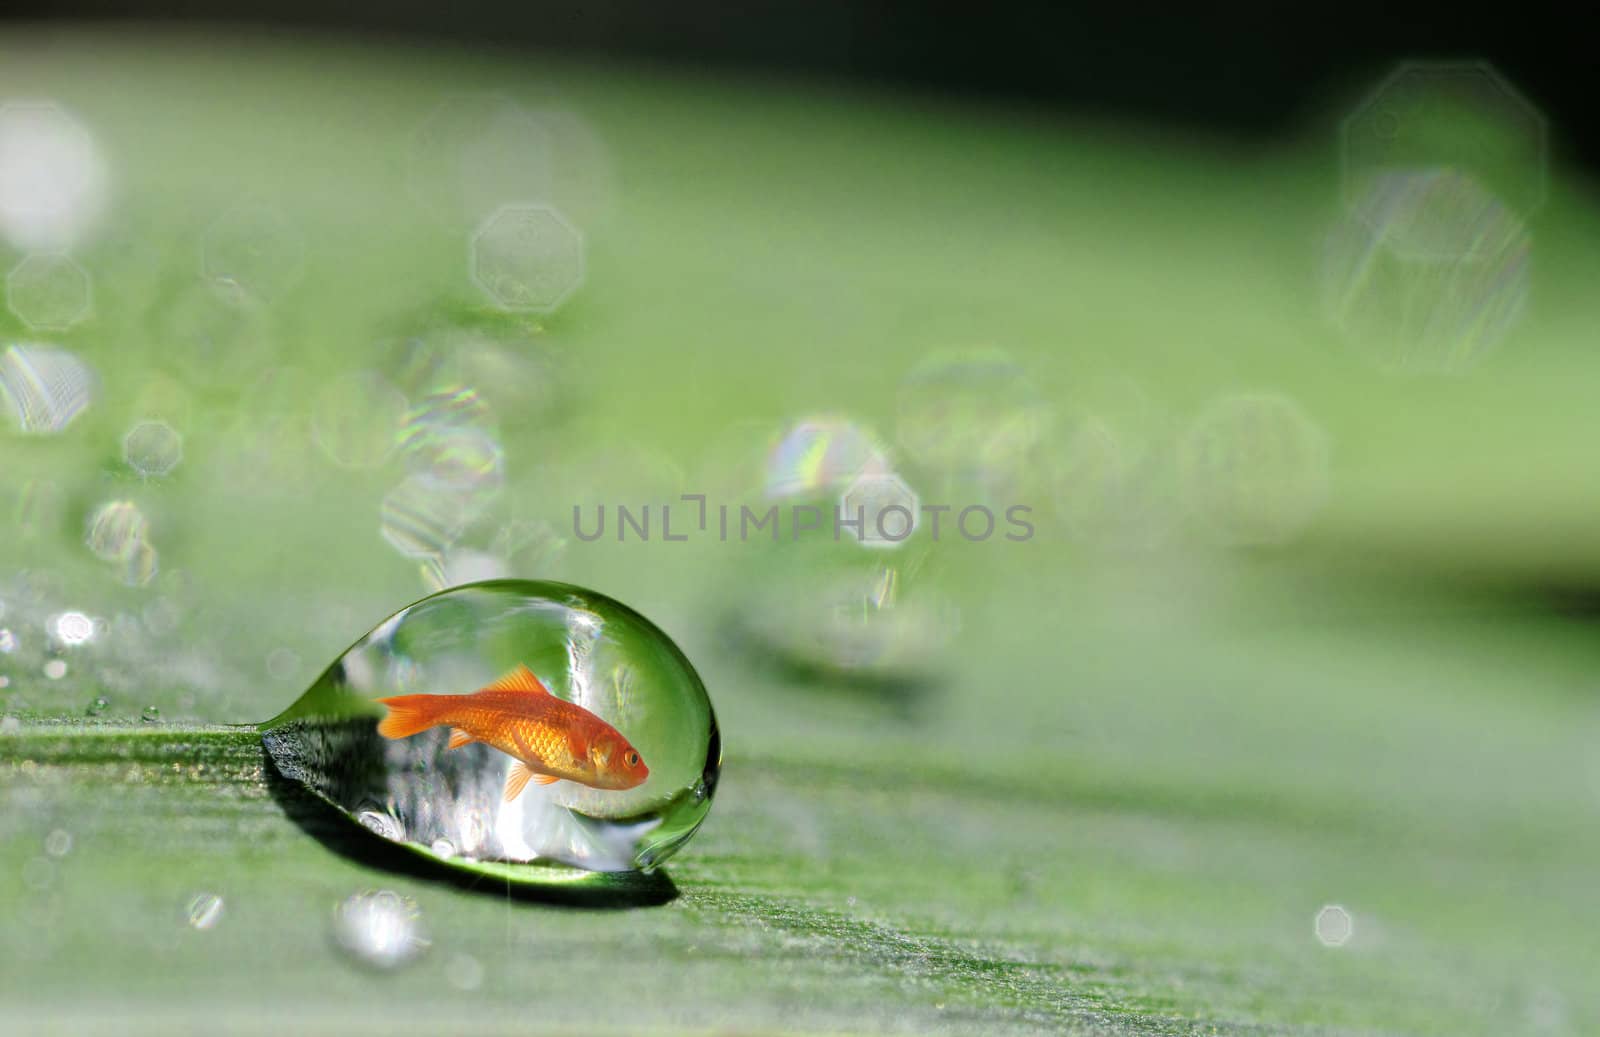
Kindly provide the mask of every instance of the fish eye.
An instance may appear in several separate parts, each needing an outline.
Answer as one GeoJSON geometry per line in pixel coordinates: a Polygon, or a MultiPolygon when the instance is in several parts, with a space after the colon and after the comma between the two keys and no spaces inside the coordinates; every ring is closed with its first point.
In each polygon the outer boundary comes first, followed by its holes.
{"type": "Polygon", "coordinates": [[[638,766],[640,759],[638,752],[630,749],[625,756],[625,762],[627,766],[632,767],[638,766]]]}

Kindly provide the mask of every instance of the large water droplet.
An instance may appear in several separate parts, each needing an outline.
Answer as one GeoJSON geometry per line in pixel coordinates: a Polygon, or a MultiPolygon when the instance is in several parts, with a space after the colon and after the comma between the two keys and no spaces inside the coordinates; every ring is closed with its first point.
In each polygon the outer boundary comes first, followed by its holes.
{"type": "Polygon", "coordinates": [[[557,864],[600,872],[651,870],[687,842],[708,812],[721,763],[719,732],[705,688],[684,655],[660,629],[626,606],[591,591],[560,583],[506,580],[461,586],[421,600],[385,620],[337,659],[292,707],[262,726],[264,743],[279,772],[380,836],[450,866],[541,884],[569,882],[582,875],[557,864]],[[471,728],[479,719],[442,713],[439,724],[397,738],[378,733],[379,720],[398,714],[375,700],[403,695],[469,696],[521,665],[532,671],[556,700],[577,705],[593,717],[544,710],[539,692],[518,691],[502,706],[531,718],[502,728],[497,739],[542,772],[577,775],[547,784],[531,781],[518,795],[506,800],[507,778],[518,760],[486,740],[449,748],[452,726],[471,728]]]}

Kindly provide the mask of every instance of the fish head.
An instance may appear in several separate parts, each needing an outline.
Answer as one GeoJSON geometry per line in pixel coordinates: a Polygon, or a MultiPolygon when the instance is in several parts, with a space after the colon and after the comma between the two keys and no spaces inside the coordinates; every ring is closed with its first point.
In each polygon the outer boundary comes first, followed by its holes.
{"type": "Polygon", "coordinates": [[[589,756],[600,787],[618,790],[636,787],[647,779],[649,771],[640,754],[621,734],[613,729],[599,734],[591,743],[589,756]]]}

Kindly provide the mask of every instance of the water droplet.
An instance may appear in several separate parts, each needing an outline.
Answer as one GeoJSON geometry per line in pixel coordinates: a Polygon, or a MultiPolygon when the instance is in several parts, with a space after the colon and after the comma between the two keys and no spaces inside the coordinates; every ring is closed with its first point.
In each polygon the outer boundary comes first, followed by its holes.
{"type": "Polygon", "coordinates": [[[51,632],[55,641],[64,647],[74,647],[85,644],[93,639],[96,633],[96,625],[93,619],[81,612],[75,611],[68,611],[53,617],[51,623],[51,632]]]}
{"type": "Polygon", "coordinates": [[[50,659],[42,666],[42,672],[47,679],[58,680],[65,676],[68,670],[68,664],[63,659],[50,659]]]}
{"type": "Polygon", "coordinates": [[[155,705],[145,706],[141,713],[141,721],[148,723],[153,723],[159,721],[160,717],[159,709],[155,705]]]}
{"type": "Polygon", "coordinates": [[[221,920],[226,906],[223,897],[214,893],[199,893],[190,900],[187,911],[187,921],[190,927],[200,931],[210,930],[221,920]]]}
{"type": "Polygon", "coordinates": [[[108,700],[104,697],[97,697],[90,702],[85,711],[85,716],[101,716],[109,706],[108,700]]]}
{"type": "Polygon", "coordinates": [[[455,855],[455,848],[453,844],[450,840],[441,838],[434,841],[431,845],[431,849],[436,855],[446,858],[451,857],[455,855]]]}
{"type": "Polygon", "coordinates": [[[370,831],[385,838],[398,841],[404,838],[404,829],[400,822],[387,812],[371,809],[360,811],[357,815],[357,820],[370,831]]]}
{"type": "MultiPolygon", "coordinates": [[[[495,863],[561,863],[593,871],[647,870],[666,859],[691,836],[708,811],[722,756],[712,707],[698,676],[673,643],[649,621],[614,600],[569,585],[510,580],[461,587],[424,599],[390,617],[338,659],[292,707],[264,726],[264,742],[278,769],[376,831],[375,816],[394,821],[394,829],[378,832],[432,854],[441,840],[453,849],[449,862],[473,869],[495,863]],[[392,740],[376,732],[386,709],[373,699],[415,692],[469,694],[520,665],[527,665],[559,700],[575,703],[610,726],[575,757],[567,741],[548,765],[576,776],[547,785],[532,783],[508,803],[503,795],[513,758],[483,742],[448,750],[449,722],[392,740]],[[632,779],[634,765],[618,762],[613,733],[636,749],[647,772],[642,784],[632,779]]],[[[554,881],[561,868],[521,868],[516,874],[530,882],[554,881]]]]}
{"type": "Polygon", "coordinates": [[[12,345],[0,357],[0,408],[9,411],[18,428],[24,433],[46,435],[60,433],[92,403],[97,383],[92,369],[74,354],[65,350],[33,345],[12,345]]]}
{"type": "Polygon", "coordinates": [[[1322,430],[1291,400],[1280,395],[1236,394],[1215,401],[1200,414],[1180,445],[1180,468],[1184,493],[1190,509],[1213,536],[1225,543],[1245,546],[1284,544],[1301,532],[1323,505],[1328,491],[1328,447],[1322,430]]]}
{"type": "Polygon", "coordinates": [[[484,976],[483,965],[473,956],[463,953],[452,956],[446,967],[446,976],[451,985],[458,990],[468,992],[477,990],[481,986],[484,976]]]}
{"type": "Polygon", "coordinates": [[[335,907],[333,922],[333,937],[337,946],[361,965],[385,971],[396,969],[416,959],[431,946],[422,927],[420,913],[415,902],[392,891],[382,890],[354,894],[335,907]]]}
{"type": "Polygon", "coordinates": [[[779,498],[839,494],[864,474],[880,474],[889,471],[887,447],[870,432],[846,419],[830,416],[804,418],[789,426],[769,451],[766,465],[765,484],[767,496],[779,498]]]}
{"type": "Polygon", "coordinates": [[[485,220],[473,237],[471,247],[471,275],[489,301],[506,310],[548,314],[559,308],[582,284],[585,275],[584,244],[581,234],[565,217],[548,205],[519,205],[502,206],[485,220]]]}
{"type": "Polygon", "coordinates": [[[1315,918],[1314,929],[1316,937],[1325,947],[1340,947],[1345,945],[1353,936],[1353,918],[1344,907],[1337,905],[1326,905],[1320,909],[1315,918]]]}
{"type": "Polygon", "coordinates": [[[123,442],[123,456],[126,463],[143,477],[156,478],[167,476],[181,463],[183,456],[183,438],[172,426],[161,420],[145,420],[137,423],[125,434],[123,442]]]}
{"type": "Polygon", "coordinates": [[[50,857],[57,858],[65,857],[71,850],[73,845],[72,834],[63,829],[55,829],[48,834],[44,842],[45,851],[50,857]]]}

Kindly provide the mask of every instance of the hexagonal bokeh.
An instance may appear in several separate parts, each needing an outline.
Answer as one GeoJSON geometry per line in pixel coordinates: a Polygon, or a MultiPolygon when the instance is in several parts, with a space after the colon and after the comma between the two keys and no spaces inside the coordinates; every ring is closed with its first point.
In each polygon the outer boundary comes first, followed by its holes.
{"type": "Polygon", "coordinates": [[[15,246],[28,251],[66,248],[103,208],[105,169],[99,151],[87,129],[65,110],[51,101],[13,101],[0,106],[0,232],[15,246]]]}
{"type": "Polygon", "coordinates": [[[467,92],[446,97],[419,124],[412,137],[407,172],[407,186],[416,203],[443,224],[458,227],[474,227],[508,201],[531,202],[549,200],[552,177],[552,139],[546,124],[505,95],[492,92],[467,92]]]}
{"type": "Polygon", "coordinates": [[[499,208],[472,237],[470,263],[472,278],[493,302],[504,309],[541,313],[553,312],[580,287],[584,278],[584,246],[581,234],[552,207],[540,205],[512,205],[499,208]]]}
{"type": "Polygon", "coordinates": [[[1324,431],[1290,398],[1272,393],[1237,393],[1216,399],[1201,412],[1185,435],[1180,448],[1180,466],[1185,502],[1209,534],[1227,545],[1265,546],[1286,544],[1306,528],[1326,502],[1329,486],[1329,449],[1324,431]]]}
{"type": "Polygon", "coordinates": [[[1357,207],[1372,178],[1397,171],[1455,169],[1479,179],[1524,218],[1540,207],[1546,197],[1547,129],[1544,116],[1488,63],[1479,61],[1412,62],[1401,64],[1345,119],[1341,134],[1344,199],[1349,206],[1357,207]]]}
{"type": "Polygon", "coordinates": [[[125,462],[142,476],[159,478],[168,475],[181,463],[183,456],[182,435],[165,422],[158,420],[143,420],[134,425],[123,437],[123,454],[125,462]]]}
{"type": "Polygon", "coordinates": [[[850,486],[841,497],[840,506],[844,519],[852,521],[861,519],[860,530],[849,526],[849,530],[863,545],[875,547],[895,547],[906,541],[917,528],[920,514],[920,502],[915,492],[895,473],[869,474],[864,475],[850,486]]]}
{"type": "Polygon", "coordinates": [[[269,205],[258,202],[246,202],[229,209],[206,230],[201,243],[201,274],[225,298],[239,297],[266,302],[274,301],[298,280],[302,272],[305,248],[303,237],[281,212],[269,205]]]}
{"type": "Polygon", "coordinates": [[[19,319],[32,328],[39,330],[64,330],[82,321],[93,311],[92,283],[87,272],[64,253],[36,253],[26,257],[11,270],[6,279],[6,294],[8,306],[19,319]]]}
{"type": "Polygon", "coordinates": [[[1473,177],[1448,168],[1422,171],[1396,171],[1370,180],[1350,215],[1335,224],[1324,243],[1320,284],[1324,310],[1350,347],[1387,371],[1410,374],[1462,374],[1479,364],[1513,329],[1526,310],[1531,274],[1531,237],[1520,217],[1473,177]]]}

